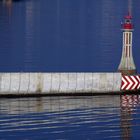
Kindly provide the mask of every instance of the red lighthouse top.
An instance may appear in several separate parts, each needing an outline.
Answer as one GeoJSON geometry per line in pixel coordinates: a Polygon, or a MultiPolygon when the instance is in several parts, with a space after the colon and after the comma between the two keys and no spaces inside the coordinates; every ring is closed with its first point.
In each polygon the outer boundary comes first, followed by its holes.
{"type": "Polygon", "coordinates": [[[132,17],[128,12],[128,15],[124,17],[125,19],[125,21],[122,27],[124,29],[125,29],[129,30],[130,28],[130,30],[133,29],[133,25],[131,19],[132,21],[132,17]]]}

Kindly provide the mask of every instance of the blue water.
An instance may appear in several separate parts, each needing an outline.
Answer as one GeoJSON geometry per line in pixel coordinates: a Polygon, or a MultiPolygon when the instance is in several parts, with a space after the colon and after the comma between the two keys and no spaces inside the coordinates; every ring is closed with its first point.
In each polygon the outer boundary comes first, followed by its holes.
{"type": "MultiPolygon", "coordinates": [[[[10,1],[5,2],[0,0],[0,71],[3,72],[7,71],[20,72],[42,71],[49,72],[90,72],[117,71],[121,56],[122,44],[122,33],[120,29],[123,18],[127,13],[127,0],[18,0],[11,2],[10,1]]],[[[129,140],[127,139],[139,140],[140,122],[140,96],[136,95],[134,96],[104,96],[82,97],[53,97],[31,98],[0,99],[0,140],[74,140],[100,140],[105,139],[116,140],[120,139],[129,140]]],[[[135,26],[133,42],[133,53],[138,72],[140,72],[140,65],[139,61],[140,57],[139,53],[140,35],[140,9],[139,11],[140,4],[139,0],[135,0],[132,5],[133,19],[135,26]]]]}
{"type": "MultiPolygon", "coordinates": [[[[11,2],[10,1],[5,2],[1,0],[0,3],[0,71],[11,71],[15,72],[30,71],[61,72],[90,72],[117,71],[121,56],[122,46],[122,41],[121,22],[123,21],[123,17],[127,14],[127,0],[18,0],[11,2]]],[[[133,53],[138,72],[140,72],[139,54],[140,34],[140,11],[139,9],[140,5],[139,0],[135,0],[131,6],[134,19],[133,21],[135,25],[133,44],[133,53]]]]}
{"type": "Polygon", "coordinates": [[[104,96],[82,97],[53,97],[31,98],[3,99],[0,99],[0,140],[79,140],[113,140],[132,140],[139,140],[140,134],[139,135],[140,127],[140,95],[129,95],[119,96],[115,96],[104,96]]]}

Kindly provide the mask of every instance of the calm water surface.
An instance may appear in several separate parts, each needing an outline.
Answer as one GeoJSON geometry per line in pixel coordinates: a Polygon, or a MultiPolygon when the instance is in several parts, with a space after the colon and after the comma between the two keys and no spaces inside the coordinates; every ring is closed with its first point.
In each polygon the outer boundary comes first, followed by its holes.
{"type": "Polygon", "coordinates": [[[123,96],[105,96],[83,97],[53,97],[31,98],[3,99],[0,99],[0,139],[3,140],[56,140],[54,139],[61,140],[95,140],[110,139],[110,140],[114,139],[119,140],[119,139],[128,140],[138,140],[140,135],[139,133],[140,129],[140,96],[136,95],[132,96],[125,95],[123,96]]]}
{"type": "MultiPolygon", "coordinates": [[[[116,71],[120,61],[122,48],[122,41],[121,22],[123,21],[123,17],[127,14],[127,0],[12,0],[0,0],[0,71],[12,71],[16,72],[29,71],[61,72],[95,72],[116,71]]],[[[140,50],[139,46],[140,42],[139,35],[140,37],[140,9],[139,11],[140,4],[139,0],[134,0],[131,5],[133,13],[135,27],[133,43],[133,49],[135,62],[137,66],[138,72],[140,72],[139,54],[140,50]]]]}

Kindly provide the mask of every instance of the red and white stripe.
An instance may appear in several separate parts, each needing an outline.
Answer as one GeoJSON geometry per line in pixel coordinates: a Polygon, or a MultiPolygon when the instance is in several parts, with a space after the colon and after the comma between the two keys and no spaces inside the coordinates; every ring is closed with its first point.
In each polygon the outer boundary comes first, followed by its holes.
{"type": "Polygon", "coordinates": [[[134,107],[138,105],[140,101],[140,95],[122,95],[121,98],[121,105],[122,107],[126,107],[126,109],[132,109],[128,107],[134,107]]]}
{"type": "Polygon", "coordinates": [[[122,79],[121,90],[136,90],[140,89],[140,76],[139,75],[131,76],[122,75],[122,79]]]}

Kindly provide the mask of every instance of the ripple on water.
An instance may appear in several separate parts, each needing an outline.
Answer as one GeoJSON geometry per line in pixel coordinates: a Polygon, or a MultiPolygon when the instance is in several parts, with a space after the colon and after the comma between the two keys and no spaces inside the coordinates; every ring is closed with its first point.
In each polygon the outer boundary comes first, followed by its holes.
{"type": "MultiPolygon", "coordinates": [[[[40,98],[8,99],[0,99],[0,138],[7,139],[45,139],[43,138],[52,139],[75,139],[79,138],[84,140],[85,139],[103,139],[101,138],[108,139],[119,139],[122,137],[126,138],[130,137],[134,137],[139,135],[140,125],[140,113],[139,104],[133,104],[131,100],[127,102],[122,97],[118,96],[96,96],[94,97],[44,97],[40,98]]],[[[140,100],[139,96],[135,96],[135,99],[140,100]]],[[[127,98],[132,98],[132,96],[127,96],[127,98]]]]}

